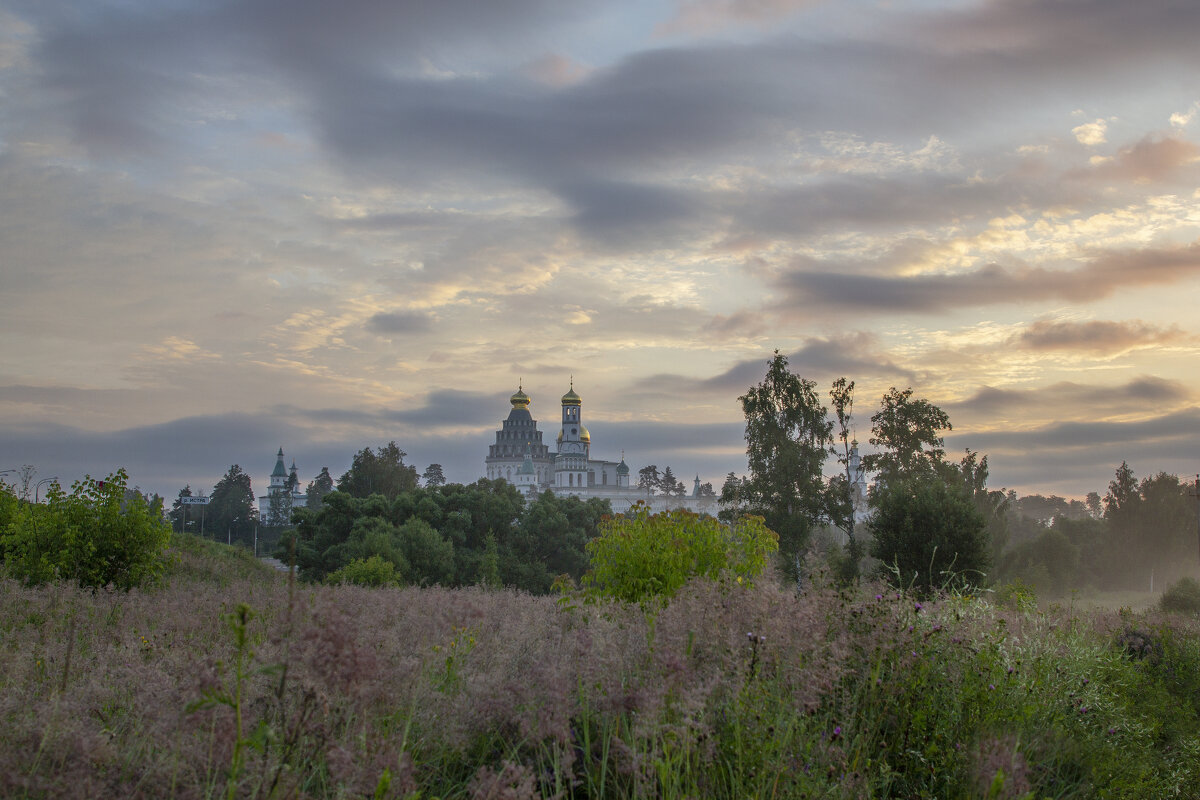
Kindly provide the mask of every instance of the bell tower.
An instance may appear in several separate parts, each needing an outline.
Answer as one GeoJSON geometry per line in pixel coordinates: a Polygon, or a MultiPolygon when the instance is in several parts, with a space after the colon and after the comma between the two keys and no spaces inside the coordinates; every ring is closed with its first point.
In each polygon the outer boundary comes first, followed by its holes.
{"type": "Polygon", "coordinates": [[[555,487],[571,489],[582,489],[588,487],[588,464],[590,445],[590,434],[582,424],[581,413],[581,397],[573,390],[573,375],[569,390],[561,399],[562,417],[562,425],[558,438],[558,452],[555,462],[555,487]]]}

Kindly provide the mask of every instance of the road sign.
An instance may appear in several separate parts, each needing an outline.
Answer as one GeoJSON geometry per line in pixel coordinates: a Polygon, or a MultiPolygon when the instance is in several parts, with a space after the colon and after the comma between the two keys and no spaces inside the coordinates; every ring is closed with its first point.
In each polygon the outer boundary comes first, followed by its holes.
{"type": "Polygon", "coordinates": [[[179,497],[178,502],[182,505],[205,505],[209,504],[210,498],[208,497],[179,497]]]}

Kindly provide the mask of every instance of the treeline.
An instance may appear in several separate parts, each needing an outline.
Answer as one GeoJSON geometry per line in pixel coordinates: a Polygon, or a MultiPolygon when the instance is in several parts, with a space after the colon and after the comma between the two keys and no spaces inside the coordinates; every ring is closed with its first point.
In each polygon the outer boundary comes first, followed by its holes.
{"type": "Polygon", "coordinates": [[[471,485],[449,484],[399,489],[390,496],[380,493],[356,497],[357,485],[325,494],[318,510],[299,509],[294,512],[295,531],[284,532],[275,554],[283,561],[293,560],[304,579],[323,580],[353,572],[359,582],[378,583],[369,576],[393,575],[400,584],[458,586],[481,584],[512,587],[539,594],[548,592],[557,576],[565,574],[577,580],[587,568],[586,542],[595,537],[602,517],[613,513],[608,500],[559,497],[548,491],[527,503],[521,493],[507,481],[482,479],[471,485]]]}
{"type": "Polygon", "coordinates": [[[1059,596],[1078,588],[1150,590],[1160,591],[1176,579],[1193,573],[1200,556],[1200,536],[1195,488],[1174,475],[1163,472],[1138,480],[1132,469],[1123,461],[1103,497],[1093,491],[1084,502],[1034,496],[1021,499],[1010,493],[1007,505],[1008,545],[996,565],[995,578],[998,584],[1020,579],[1042,595],[1059,596]]]}

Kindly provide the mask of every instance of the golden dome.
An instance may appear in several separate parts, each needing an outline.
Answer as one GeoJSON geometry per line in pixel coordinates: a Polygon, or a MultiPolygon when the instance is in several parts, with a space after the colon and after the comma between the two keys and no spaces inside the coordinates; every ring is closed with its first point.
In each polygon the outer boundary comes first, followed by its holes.
{"type": "Polygon", "coordinates": [[[590,443],[590,434],[587,428],[581,425],[580,428],[580,440],[584,442],[590,443]]]}
{"type": "Polygon", "coordinates": [[[562,396],[561,401],[562,405],[581,405],[581,399],[579,395],[573,391],[573,377],[571,381],[571,386],[568,392],[562,396]]]}
{"type": "Polygon", "coordinates": [[[524,409],[528,407],[532,399],[528,395],[524,393],[522,388],[519,384],[518,392],[511,396],[510,401],[514,408],[524,409]]]}

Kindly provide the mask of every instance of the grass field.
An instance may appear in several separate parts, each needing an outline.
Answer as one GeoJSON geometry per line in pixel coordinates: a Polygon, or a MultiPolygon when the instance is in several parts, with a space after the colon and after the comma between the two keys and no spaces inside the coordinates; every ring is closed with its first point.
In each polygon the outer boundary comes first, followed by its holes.
{"type": "Polygon", "coordinates": [[[536,797],[929,797],[1200,797],[1200,622],[1135,609],[1095,610],[1082,601],[1040,609],[1026,600],[1004,608],[977,597],[955,596],[926,603],[869,585],[850,593],[817,587],[800,596],[774,586],[693,582],[659,612],[481,589],[379,589],[294,585],[281,573],[222,546],[187,538],[175,543],[177,563],[167,584],[150,592],[92,592],[62,585],[33,588],[0,579],[0,797],[393,797],[517,798],[536,797]]]}

